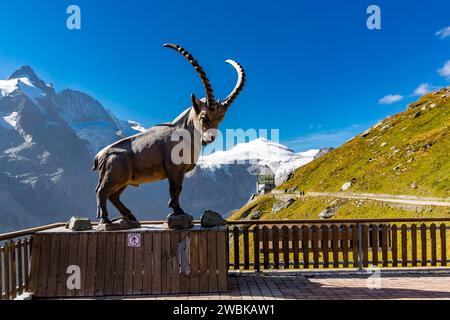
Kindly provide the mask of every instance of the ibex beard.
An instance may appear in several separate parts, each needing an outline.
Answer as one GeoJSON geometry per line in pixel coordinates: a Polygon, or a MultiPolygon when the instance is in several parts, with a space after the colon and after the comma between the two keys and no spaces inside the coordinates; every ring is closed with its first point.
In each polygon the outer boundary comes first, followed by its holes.
{"type": "Polygon", "coordinates": [[[185,174],[194,169],[200,153],[201,145],[205,145],[214,141],[216,131],[228,108],[240,93],[245,83],[245,72],[240,64],[232,60],[225,60],[237,70],[238,79],[234,89],[224,101],[215,100],[212,87],[204,71],[192,55],[183,48],[174,44],[167,44],[163,46],[176,50],[182,54],[190,63],[199,75],[205,90],[206,98],[198,99],[192,94],[192,106],[185,110],[172,122],[155,126],[141,133],[120,140],[104,148],[96,155],[93,170],[99,170],[99,180],[96,188],[97,208],[97,216],[101,223],[111,223],[108,217],[107,204],[108,199],[117,208],[122,217],[136,222],[136,218],[132,213],[120,200],[120,196],[127,186],[133,186],[168,179],[170,199],[168,205],[173,210],[173,214],[180,215],[184,213],[179,203],[179,199],[185,174]],[[188,156],[182,150],[191,150],[188,156]]]}

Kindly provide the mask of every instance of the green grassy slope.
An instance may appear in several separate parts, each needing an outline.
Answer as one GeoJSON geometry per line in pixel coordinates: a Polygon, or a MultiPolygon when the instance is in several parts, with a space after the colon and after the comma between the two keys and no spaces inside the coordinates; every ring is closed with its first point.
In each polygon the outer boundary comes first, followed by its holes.
{"type": "MultiPolygon", "coordinates": [[[[381,193],[442,197],[450,197],[450,88],[426,95],[411,105],[408,110],[387,118],[372,128],[361,134],[329,153],[296,170],[292,178],[276,189],[287,190],[326,192],[338,192],[346,181],[352,181],[353,185],[347,192],[381,193]]],[[[272,204],[277,201],[270,194],[259,198],[242,208],[230,217],[233,219],[242,218],[250,211],[260,210],[263,214],[260,219],[317,219],[317,214],[336,199],[306,197],[298,200],[288,208],[275,213],[271,213],[272,204]]],[[[434,215],[442,216],[450,213],[448,208],[434,208],[410,209],[388,205],[374,201],[362,201],[345,200],[339,206],[335,218],[415,216],[434,215]]]]}
{"type": "Polygon", "coordinates": [[[441,98],[442,94],[428,94],[415,103],[416,107],[388,118],[370,130],[368,134],[364,136],[360,135],[324,156],[298,169],[293,178],[278,189],[289,189],[295,187],[299,190],[312,191],[340,191],[341,186],[347,181],[353,181],[353,185],[349,191],[358,192],[420,195],[427,196],[439,196],[446,197],[450,195],[450,91],[447,98],[441,98]],[[410,188],[415,181],[417,188],[410,188]]]}
{"type": "Polygon", "coordinates": [[[266,220],[301,219],[310,220],[319,219],[318,215],[321,211],[338,203],[337,209],[333,219],[377,218],[409,218],[436,217],[441,218],[446,217],[450,217],[450,208],[438,206],[422,206],[406,205],[387,203],[371,200],[341,199],[330,197],[302,197],[298,199],[291,205],[287,208],[275,213],[272,212],[272,206],[279,201],[269,194],[261,197],[239,209],[228,218],[232,220],[244,219],[250,212],[260,211],[262,214],[259,220],[266,220]]]}

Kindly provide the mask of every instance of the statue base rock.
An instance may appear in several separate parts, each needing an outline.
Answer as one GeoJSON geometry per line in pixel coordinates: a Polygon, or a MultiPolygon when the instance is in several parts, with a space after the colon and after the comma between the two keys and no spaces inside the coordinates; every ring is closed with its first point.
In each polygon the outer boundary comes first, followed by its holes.
{"type": "Polygon", "coordinates": [[[193,216],[190,215],[185,213],[186,214],[178,214],[172,213],[167,216],[167,225],[169,229],[173,229],[178,230],[188,229],[192,228],[194,224],[193,221],[193,216]]]}
{"type": "Polygon", "coordinates": [[[67,223],[65,227],[73,231],[83,231],[90,230],[92,229],[91,222],[89,218],[79,217],[72,217],[67,223]]]}
{"type": "Polygon", "coordinates": [[[214,227],[224,226],[228,223],[227,222],[220,214],[214,211],[207,209],[206,209],[201,217],[201,226],[209,228],[214,227]]]}

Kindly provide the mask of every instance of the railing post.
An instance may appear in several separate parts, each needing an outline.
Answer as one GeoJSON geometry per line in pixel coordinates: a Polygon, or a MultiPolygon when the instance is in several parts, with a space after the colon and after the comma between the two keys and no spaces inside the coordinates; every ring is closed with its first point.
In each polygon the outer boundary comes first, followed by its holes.
{"type": "Polygon", "coordinates": [[[226,243],[226,262],[227,270],[229,270],[231,269],[230,262],[230,258],[229,241],[230,241],[229,237],[230,229],[229,225],[226,225],[225,241],[226,243]]]}
{"type": "Polygon", "coordinates": [[[259,227],[256,225],[253,229],[253,237],[254,257],[254,269],[256,272],[260,272],[260,249],[259,244],[260,246],[259,233],[259,227]]]}
{"type": "Polygon", "coordinates": [[[363,265],[362,261],[363,257],[362,252],[362,243],[363,239],[362,234],[362,224],[358,223],[357,222],[358,232],[358,266],[359,270],[363,270],[363,265]]]}
{"type": "Polygon", "coordinates": [[[10,269],[9,246],[8,242],[5,242],[4,247],[4,280],[5,296],[5,300],[10,300],[10,269]]]}
{"type": "Polygon", "coordinates": [[[240,235],[240,231],[238,226],[235,226],[233,229],[233,239],[234,259],[234,268],[235,270],[239,270],[240,268],[240,254],[239,249],[240,251],[239,241],[240,235]]]}

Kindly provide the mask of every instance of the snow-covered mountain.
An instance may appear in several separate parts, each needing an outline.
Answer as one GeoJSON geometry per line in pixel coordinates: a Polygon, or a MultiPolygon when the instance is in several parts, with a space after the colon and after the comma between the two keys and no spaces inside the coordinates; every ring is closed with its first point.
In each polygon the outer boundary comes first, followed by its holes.
{"type": "Polygon", "coordinates": [[[95,209],[95,197],[92,196],[96,181],[96,176],[91,170],[93,154],[96,150],[126,135],[138,132],[131,127],[139,125],[119,121],[91,97],[80,92],[67,90],[57,93],[52,85],[41,80],[30,67],[24,66],[13,73],[8,79],[0,81],[0,196],[3,208],[0,212],[0,230],[7,230],[61,220],[76,214],[85,215],[95,209]]]}
{"type": "Polygon", "coordinates": [[[305,152],[297,153],[285,146],[276,142],[270,141],[265,138],[259,138],[246,143],[242,143],[238,144],[231,149],[226,151],[217,151],[209,155],[199,158],[199,164],[202,168],[214,170],[227,165],[236,164],[248,164],[262,166],[268,166],[274,173],[277,178],[283,177],[303,165],[313,160],[319,150],[310,150],[305,152]]]}
{"type": "Polygon", "coordinates": [[[2,209],[0,213],[0,226],[2,230],[22,227],[59,220],[64,213],[75,214],[96,203],[86,195],[86,191],[95,183],[94,175],[87,173],[85,168],[91,164],[91,158],[86,148],[85,144],[58,114],[58,109],[53,100],[56,93],[51,85],[47,85],[35,75],[31,68],[23,67],[15,72],[9,79],[0,82],[0,169],[0,197],[2,201],[2,209]]]}
{"type": "MultiPolygon", "coordinates": [[[[90,96],[82,92],[69,89],[56,93],[52,85],[46,83],[38,77],[32,68],[28,66],[23,66],[12,74],[7,80],[0,80],[0,97],[8,97],[23,93],[45,116],[50,112],[55,113],[68,125],[72,128],[81,139],[86,140],[88,149],[91,155],[95,155],[98,150],[116,140],[146,130],[138,123],[130,120],[128,121],[119,120],[113,115],[111,111],[102,106],[99,102],[90,96]]],[[[9,125],[13,125],[17,113],[12,114],[2,114],[3,125],[5,125],[5,120],[9,125]]]]}
{"type": "MultiPolygon", "coordinates": [[[[57,92],[53,86],[40,79],[30,67],[24,66],[13,73],[8,79],[0,81],[0,198],[2,205],[0,212],[0,232],[68,219],[73,215],[87,216],[95,220],[95,187],[97,180],[97,173],[91,170],[94,155],[100,149],[118,139],[144,130],[138,122],[120,120],[99,102],[85,93],[69,89],[57,92]]],[[[317,149],[302,153],[296,153],[284,146],[264,139],[258,139],[250,142],[239,144],[227,151],[217,152],[201,158],[194,172],[186,178],[181,200],[184,209],[198,218],[206,207],[225,214],[244,204],[255,190],[255,166],[268,165],[279,178],[313,159],[317,149]]],[[[167,207],[168,195],[168,185],[167,180],[134,188],[127,188],[122,201],[141,219],[162,219],[170,212],[167,207]]],[[[116,213],[111,207],[111,215],[115,217],[116,213]]]]}
{"type": "Polygon", "coordinates": [[[250,197],[256,190],[256,174],[261,166],[269,166],[276,176],[276,182],[282,182],[286,176],[297,168],[313,160],[318,150],[312,150],[300,153],[296,153],[285,146],[263,138],[259,138],[246,143],[241,143],[226,151],[217,151],[209,155],[200,157],[194,172],[186,177],[184,190],[181,196],[182,203],[189,203],[190,208],[196,212],[200,212],[206,208],[212,209],[225,214],[240,207],[247,202],[250,197]],[[189,200],[195,198],[195,203],[189,200]]]}
{"type": "Polygon", "coordinates": [[[93,157],[102,148],[115,140],[146,130],[138,123],[130,120],[126,121],[120,120],[115,117],[110,110],[106,109],[96,100],[87,94],[70,89],[66,89],[56,95],[55,100],[60,112],[60,115],[78,135],[82,139],[88,141],[88,148],[93,157]]]}

